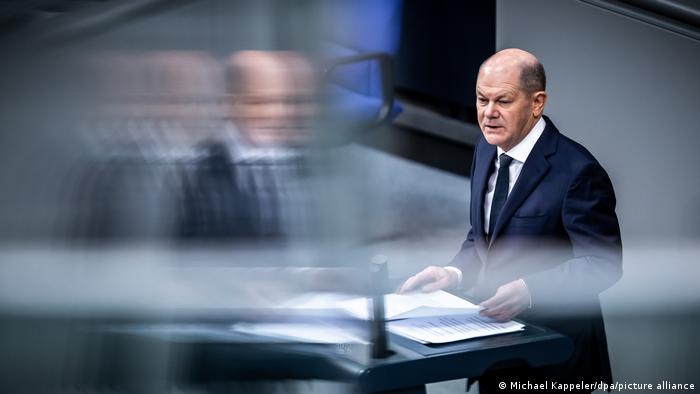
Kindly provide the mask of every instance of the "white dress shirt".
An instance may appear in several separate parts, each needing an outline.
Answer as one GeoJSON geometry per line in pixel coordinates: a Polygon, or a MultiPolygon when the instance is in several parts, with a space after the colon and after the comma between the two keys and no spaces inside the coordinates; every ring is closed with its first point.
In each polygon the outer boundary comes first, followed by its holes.
{"type": "MultiPolygon", "coordinates": [[[[484,200],[484,233],[488,234],[491,208],[496,184],[499,166],[499,157],[503,152],[512,158],[509,168],[509,179],[508,192],[509,194],[517,181],[523,166],[534,146],[544,131],[546,124],[543,117],[540,118],[532,129],[521,142],[507,152],[497,146],[497,155],[494,160],[495,164],[495,169],[489,178],[484,200]]],[[[448,266],[444,268],[457,273],[460,284],[462,280],[462,272],[456,267],[448,266]]]]}
{"type": "Polygon", "coordinates": [[[495,190],[499,168],[499,156],[504,153],[512,158],[509,168],[509,176],[508,195],[509,195],[519,176],[524,164],[537,141],[543,133],[546,123],[542,117],[540,118],[532,129],[521,142],[507,152],[497,146],[497,155],[494,160],[495,164],[495,170],[491,175],[488,182],[484,200],[484,233],[488,234],[490,219],[491,207],[495,190]]]}
{"type": "Polygon", "coordinates": [[[227,122],[224,126],[224,138],[234,163],[237,188],[256,199],[258,211],[256,215],[262,234],[279,234],[285,236],[307,235],[311,233],[314,227],[312,221],[312,182],[302,175],[305,171],[302,159],[307,152],[303,149],[280,146],[259,147],[249,142],[243,135],[242,131],[232,122],[227,122]]]}

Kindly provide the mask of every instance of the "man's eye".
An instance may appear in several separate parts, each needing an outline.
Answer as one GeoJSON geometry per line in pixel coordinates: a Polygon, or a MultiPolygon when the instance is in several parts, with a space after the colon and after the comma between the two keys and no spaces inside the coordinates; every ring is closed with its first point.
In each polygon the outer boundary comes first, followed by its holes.
{"type": "Polygon", "coordinates": [[[488,101],[484,98],[478,98],[478,102],[481,103],[485,103],[488,101]]]}
{"type": "Polygon", "coordinates": [[[499,103],[504,104],[508,104],[512,101],[506,100],[499,100],[499,103]]]}

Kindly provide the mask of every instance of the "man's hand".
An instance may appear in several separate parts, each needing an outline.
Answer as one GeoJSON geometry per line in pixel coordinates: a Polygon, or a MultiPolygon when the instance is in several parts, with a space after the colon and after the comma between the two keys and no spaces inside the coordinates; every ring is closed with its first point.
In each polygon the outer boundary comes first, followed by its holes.
{"type": "Polygon", "coordinates": [[[482,302],[480,305],[483,309],[480,311],[480,315],[488,317],[500,322],[504,322],[510,320],[521,312],[529,307],[530,303],[530,298],[529,291],[523,280],[520,279],[506,284],[498,288],[495,295],[489,299],[482,302]]]}
{"type": "Polygon", "coordinates": [[[455,272],[442,267],[432,266],[425,269],[419,273],[409,278],[400,288],[398,292],[400,294],[416,290],[419,290],[423,292],[431,292],[443,289],[455,287],[458,285],[458,274],[455,272]]]}

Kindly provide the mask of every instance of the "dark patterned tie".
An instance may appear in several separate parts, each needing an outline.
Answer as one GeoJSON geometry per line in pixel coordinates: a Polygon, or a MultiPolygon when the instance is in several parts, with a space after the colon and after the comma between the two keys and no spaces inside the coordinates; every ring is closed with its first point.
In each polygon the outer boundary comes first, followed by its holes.
{"type": "Polygon", "coordinates": [[[490,212],[490,218],[488,236],[490,242],[495,228],[496,222],[508,197],[509,181],[509,166],[513,159],[504,153],[499,156],[499,167],[495,189],[490,212]]]}

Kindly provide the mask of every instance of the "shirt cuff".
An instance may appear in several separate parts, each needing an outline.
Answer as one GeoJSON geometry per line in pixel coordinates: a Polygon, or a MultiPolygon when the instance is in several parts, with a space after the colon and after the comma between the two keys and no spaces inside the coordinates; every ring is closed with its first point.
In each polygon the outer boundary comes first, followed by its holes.
{"type": "Polygon", "coordinates": [[[529,300],[529,304],[528,309],[531,309],[533,305],[532,302],[532,298],[528,287],[527,284],[523,278],[519,279],[525,287],[528,293],[529,300]]]}
{"type": "Polygon", "coordinates": [[[462,282],[462,272],[459,268],[452,266],[446,266],[444,268],[457,274],[457,286],[460,286],[462,282]]]}

